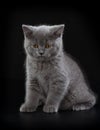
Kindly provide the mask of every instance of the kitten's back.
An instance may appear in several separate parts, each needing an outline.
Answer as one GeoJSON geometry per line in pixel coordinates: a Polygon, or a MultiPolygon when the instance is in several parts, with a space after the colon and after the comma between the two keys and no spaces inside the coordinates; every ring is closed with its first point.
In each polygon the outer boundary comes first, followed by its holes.
{"type": "Polygon", "coordinates": [[[77,60],[70,55],[71,54],[65,53],[64,54],[64,59],[65,57],[64,63],[65,61],[65,67],[67,70],[69,74],[70,79],[73,81],[74,81],[78,79],[79,79],[79,76],[81,80],[84,80],[84,76],[80,66],[79,67],[79,63],[76,61],[77,60]]]}

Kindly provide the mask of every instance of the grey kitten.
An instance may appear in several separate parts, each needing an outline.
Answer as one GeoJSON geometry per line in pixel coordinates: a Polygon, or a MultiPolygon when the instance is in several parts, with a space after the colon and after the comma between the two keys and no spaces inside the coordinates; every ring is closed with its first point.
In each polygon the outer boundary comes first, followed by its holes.
{"type": "Polygon", "coordinates": [[[49,113],[58,112],[59,109],[65,110],[68,109],[77,110],[75,111],[89,109],[94,106],[96,102],[96,98],[93,92],[89,88],[85,80],[82,72],[80,68],[76,62],[66,54],[63,51],[63,43],[62,38],[64,29],[64,25],[58,25],[48,26],[46,25],[38,26],[22,25],[25,40],[24,41],[24,46],[26,53],[26,93],[24,105],[23,103],[20,108],[20,112],[31,112],[35,111],[40,104],[43,104],[43,111],[49,113]]]}

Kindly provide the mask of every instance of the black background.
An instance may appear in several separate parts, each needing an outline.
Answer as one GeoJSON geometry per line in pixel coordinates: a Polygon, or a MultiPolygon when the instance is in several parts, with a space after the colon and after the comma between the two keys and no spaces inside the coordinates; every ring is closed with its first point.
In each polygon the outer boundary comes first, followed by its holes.
{"type": "Polygon", "coordinates": [[[19,5],[8,7],[0,7],[1,21],[0,30],[1,38],[0,44],[1,60],[0,58],[1,64],[1,76],[0,74],[1,80],[1,104],[1,118],[3,122],[2,127],[13,127],[24,128],[45,127],[43,126],[50,127],[66,127],[71,128],[78,127],[82,128],[93,127],[99,127],[99,123],[100,113],[99,109],[100,103],[99,104],[100,84],[100,64],[99,59],[100,61],[99,53],[100,49],[99,46],[100,38],[99,40],[100,31],[99,8],[97,5],[87,6],[82,4],[79,6],[58,5],[54,5],[50,6],[49,3],[46,5],[34,5],[36,4],[28,5],[19,5]],[[21,104],[24,100],[25,89],[25,69],[24,67],[25,55],[23,47],[23,39],[22,24],[38,25],[45,24],[49,25],[60,24],[65,24],[64,37],[63,35],[64,43],[64,50],[72,55],[79,63],[85,72],[86,74],[92,90],[97,93],[98,97],[98,101],[96,106],[89,111],[77,112],[68,111],[66,112],[60,112],[60,114],[49,115],[42,112],[41,108],[36,112],[31,114],[27,114],[19,113],[19,108],[21,104]]]}

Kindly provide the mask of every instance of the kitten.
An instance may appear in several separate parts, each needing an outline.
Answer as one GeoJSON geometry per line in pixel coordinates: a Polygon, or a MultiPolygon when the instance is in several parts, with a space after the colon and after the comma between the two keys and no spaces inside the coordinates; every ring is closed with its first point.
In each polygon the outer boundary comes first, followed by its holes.
{"type": "Polygon", "coordinates": [[[89,109],[95,105],[96,101],[95,95],[93,94],[92,90],[90,90],[85,80],[82,72],[80,68],[76,62],[73,59],[63,52],[63,43],[62,36],[63,38],[64,25],[60,24],[62,25],[56,25],[50,26],[44,25],[38,26],[22,25],[25,40],[24,41],[24,46],[26,54],[26,93],[24,105],[23,103],[20,108],[20,112],[31,112],[35,111],[40,104],[43,104],[43,111],[49,113],[58,112],[59,109],[65,110],[68,109],[77,110],[75,111],[89,109]]]}

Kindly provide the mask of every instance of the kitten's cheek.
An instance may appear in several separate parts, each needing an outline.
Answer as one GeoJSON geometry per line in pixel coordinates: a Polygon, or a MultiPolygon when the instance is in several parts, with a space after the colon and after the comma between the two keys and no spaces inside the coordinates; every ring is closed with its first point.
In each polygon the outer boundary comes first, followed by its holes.
{"type": "Polygon", "coordinates": [[[52,55],[48,54],[48,58],[49,57],[52,55]]]}
{"type": "Polygon", "coordinates": [[[35,53],[36,56],[40,56],[38,52],[35,53]]]}
{"type": "Polygon", "coordinates": [[[47,57],[51,57],[51,53],[50,52],[46,52],[48,53],[45,53],[46,58],[47,57]]]}

